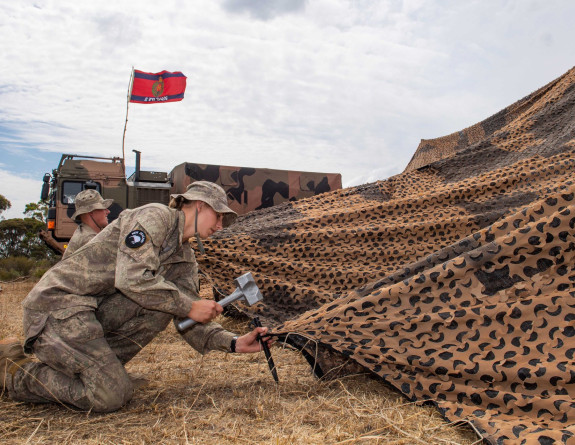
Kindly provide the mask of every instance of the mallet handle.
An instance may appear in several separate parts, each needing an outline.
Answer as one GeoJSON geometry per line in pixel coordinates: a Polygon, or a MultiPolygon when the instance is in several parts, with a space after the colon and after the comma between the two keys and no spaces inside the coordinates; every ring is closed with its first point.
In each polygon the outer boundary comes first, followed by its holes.
{"type": "MultiPolygon", "coordinates": [[[[243,297],[243,293],[238,287],[234,292],[218,302],[222,307],[224,307],[233,302],[243,297]]],[[[198,322],[190,318],[185,318],[185,319],[177,323],[176,324],[178,330],[183,331],[190,328],[198,322]]]]}

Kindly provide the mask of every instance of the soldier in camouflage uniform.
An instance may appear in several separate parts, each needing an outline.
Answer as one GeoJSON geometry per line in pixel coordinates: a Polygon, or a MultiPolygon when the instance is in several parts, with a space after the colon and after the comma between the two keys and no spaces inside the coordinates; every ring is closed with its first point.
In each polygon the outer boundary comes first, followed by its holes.
{"type": "Polygon", "coordinates": [[[23,302],[24,310],[25,353],[34,353],[39,362],[33,361],[24,354],[20,344],[12,339],[0,341],[0,393],[6,390],[13,400],[35,402],[63,402],[87,411],[106,412],[117,410],[132,398],[133,384],[123,366],[172,321],[187,317],[199,322],[181,336],[202,355],[212,350],[232,352],[257,352],[260,348],[257,336],[266,334],[268,328],[258,328],[239,338],[212,321],[223,309],[216,301],[198,298],[198,269],[193,251],[187,240],[193,235],[204,238],[232,222],[237,215],[228,208],[225,191],[214,183],[199,181],[190,185],[185,193],[172,196],[170,207],[159,204],[149,204],[133,210],[127,210],[75,254],[57,264],[44,275],[23,302]]]}
{"type": "Polygon", "coordinates": [[[85,244],[104,228],[108,225],[108,216],[110,212],[108,209],[113,202],[113,199],[104,199],[95,189],[82,190],[76,197],[75,202],[76,210],[71,219],[79,223],[78,227],[71,238],[62,259],[66,258],[85,244]]]}

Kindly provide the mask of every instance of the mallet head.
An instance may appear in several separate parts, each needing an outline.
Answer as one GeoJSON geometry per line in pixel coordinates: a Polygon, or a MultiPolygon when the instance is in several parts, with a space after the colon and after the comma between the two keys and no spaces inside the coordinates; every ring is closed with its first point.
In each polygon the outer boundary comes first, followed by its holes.
{"type": "Polygon", "coordinates": [[[250,306],[264,299],[260,291],[250,271],[249,272],[235,279],[235,282],[237,286],[241,291],[243,295],[245,302],[250,306]]]}

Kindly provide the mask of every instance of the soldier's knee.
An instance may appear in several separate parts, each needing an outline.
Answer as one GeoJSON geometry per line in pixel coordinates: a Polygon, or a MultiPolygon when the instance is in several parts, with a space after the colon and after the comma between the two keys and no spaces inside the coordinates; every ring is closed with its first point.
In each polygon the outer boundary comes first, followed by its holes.
{"type": "Polygon", "coordinates": [[[105,413],[106,412],[112,412],[118,410],[129,402],[133,395],[133,386],[128,376],[125,378],[114,379],[96,387],[92,392],[92,411],[105,413]]]}

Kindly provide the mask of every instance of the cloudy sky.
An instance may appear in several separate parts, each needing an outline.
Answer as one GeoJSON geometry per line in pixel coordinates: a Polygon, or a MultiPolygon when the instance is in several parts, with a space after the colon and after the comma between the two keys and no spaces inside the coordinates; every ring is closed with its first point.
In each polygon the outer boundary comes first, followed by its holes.
{"type": "Polygon", "coordinates": [[[142,151],[142,168],[167,171],[183,161],[216,164],[342,173],[345,187],[387,178],[404,170],[421,140],[442,136],[475,124],[558,77],[575,65],[573,54],[575,3],[571,0],[194,0],[86,2],[75,0],[20,0],[3,3],[0,18],[0,191],[14,206],[3,217],[21,217],[25,203],[38,201],[43,173],[55,168],[62,153],[121,157],[127,91],[132,67],[146,72],[181,71],[187,76],[187,89],[183,102],[147,105],[130,103],[125,145],[128,170],[134,170],[133,148],[142,151]]]}

